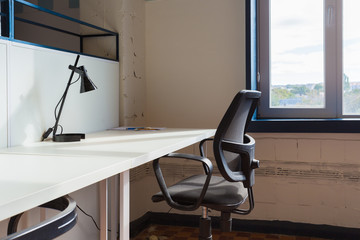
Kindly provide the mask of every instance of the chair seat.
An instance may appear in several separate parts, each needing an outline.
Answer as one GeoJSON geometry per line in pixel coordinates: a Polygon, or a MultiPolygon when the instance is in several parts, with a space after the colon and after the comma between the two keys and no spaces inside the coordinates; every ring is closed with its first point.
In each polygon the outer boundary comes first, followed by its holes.
{"type": "MultiPolygon", "coordinates": [[[[247,196],[247,189],[242,186],[244,185],[240,182],[229,182],[222,177],[216,176],[212,176],[208,189],[201,205],[215,210],[224,211],[230,211],[236,208],[240,205],[246,200],[247,196]]],[[[203,185],[205,181],[206,177],[205,175],[194,175],[179,182],[167,188],[173,200],[181,204],[188,205],[195,203],[200,195],[203,185]]],[[[152,197],[152,202],[159,202],[165,200],[165,199],[160,191],[152,197]]]]}

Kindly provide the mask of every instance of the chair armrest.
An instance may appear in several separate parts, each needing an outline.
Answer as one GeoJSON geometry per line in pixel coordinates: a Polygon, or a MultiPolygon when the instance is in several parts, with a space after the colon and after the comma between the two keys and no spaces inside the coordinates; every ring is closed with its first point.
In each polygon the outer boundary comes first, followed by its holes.
{"type": "Polygon", "coordinates": [[[207,176],[201,192],[199,197],[196,203],[191,205],[184,205],[174,201],[171,196],[169,192],[161,170],[159,162],[160,158],[153,161],[153,166],[155,174],[157,180],[162,193],[168,205],[172,207],[180,210],[191,211],[196,210],[200,205],[206,193],[207,189],[209,185],[213,170],[213,166],[210,160],[204,157],[189,154],[175,153],[171,153],[163,157],[170,158],[179,158],[197,161],[202,163],[206,171],[207,176]]]}
{"type": "Polygon", "coordinates": [[[235,153],[240,153],[238,154],[244,153],[248,153],[252,152],[255,146],[255,140],[250,136],[246,134],[244,136],[244,143],[233,142],[233,141],[223,139],[222,142],[222,146],[223,150],[229,151],[235,153]]]}
{"type": "Polygon", "coordinates": [[[245,135],[245,143],[238,143],[226,140],[223,140],[222,143],[223,150],[224,150],[235,153],[241,154],[245,154],[249,158],[251,162],[250,164],[250,168],[253,169],[259,168],[260,164],[258,160],[254,159],[255,144],[255,140],[250,136],[246,134],[245,135]]]}
{"type": "Polygon", "coordinates": [[[236,172],[228,170],[228,174],[232,181],[242,181],[246,188],[251,187],[254,183],[255,179],[254,178],[254,169],[259,168],[260,164],[259,160],[254,159],[255,151],[255,141],[250,135],[244,134],[244,143],[240,143],[227,140],[222,140],[222,149],[226,151],[236,153],[241,155],[241,171],[236,172]]]}
{"type": "Polygon", "coordinates": [[[215,139],[213,138],[208,138],[206,139],[202,139],[204,140],[200,141],[199,146],[200,153],[202,157],[205,157],[204,149],[203,148],[203,144],[208,141],[212,141],[215,139]]]}

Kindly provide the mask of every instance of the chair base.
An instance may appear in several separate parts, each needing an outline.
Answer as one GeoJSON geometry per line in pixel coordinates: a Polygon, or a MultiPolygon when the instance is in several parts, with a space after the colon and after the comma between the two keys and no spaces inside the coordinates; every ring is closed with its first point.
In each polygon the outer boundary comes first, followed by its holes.
{"type": "Polygon", "coordinates": [[[231,232],[232,230],[232,222],[231,213],[229,212],[221,212],[220,225],[220,230],[223,232],[231,232]]]}
{"type": "Polygon", "coordinates": [[[206,218],[201,217],[200,220],[200,227],[199,240],[212,240],[212,234],[211,223],[211,219],[210,217],[206,217],[206,218]]]}

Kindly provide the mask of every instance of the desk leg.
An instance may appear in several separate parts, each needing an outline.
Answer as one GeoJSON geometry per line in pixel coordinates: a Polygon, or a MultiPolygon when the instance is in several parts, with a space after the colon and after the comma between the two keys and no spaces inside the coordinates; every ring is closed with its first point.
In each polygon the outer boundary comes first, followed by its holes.
{"type": "Polygon", "coordinates": [[[109,199],[110,197],[109,210],[110,227],[111,231],[109,233],[109,239],[114,240],[118,239],[118,234],[119,220],[118,216],[119,210],[119,175],[117,175],[110,178],[109,181],[110,186],[109,187],[109,194],[110,192],[109,199]]]}
{"type": "Polygon", "coordinates": [[[108,179],[105,179],[99,183],[99,189],[100,195],[99,199],[100,209],[100,240],[108,240],[108,231],[107,231],[109,223],[108,225],[108,179]]]}
{"type": "Polygon", "coordinates": [[[126,171],[121,173],[120,174],[119,201],[119,205],[120,203],[119,210],[119,215],[120,227],[119,225],[120,232],[119,234],[120,240],[129,240],[130,238],[130,185],[129,174],[129,170],[126,171]]]}

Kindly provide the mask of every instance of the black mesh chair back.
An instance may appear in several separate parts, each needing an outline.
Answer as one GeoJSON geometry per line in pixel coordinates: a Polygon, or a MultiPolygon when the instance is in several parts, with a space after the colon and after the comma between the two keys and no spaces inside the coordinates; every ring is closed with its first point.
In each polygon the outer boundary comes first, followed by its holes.
{"type": "Polygon", "coordinates": [[[248,143],[253,140],[245,134],[256,107],[261,94],[259,91],[244,90],[237,93],[221,121],[218,127],[214,138],[213,149],[218,168],[225,179],[231,182],[243,181],[245,187],[249,187],[253,185],[253,171],[249,171],[249,164],[257,164],[252,162],[254,155],[247,156],[254,153],[254,151],[245,151],[250,149],[240,149],[242,143],[248,143]]]}

